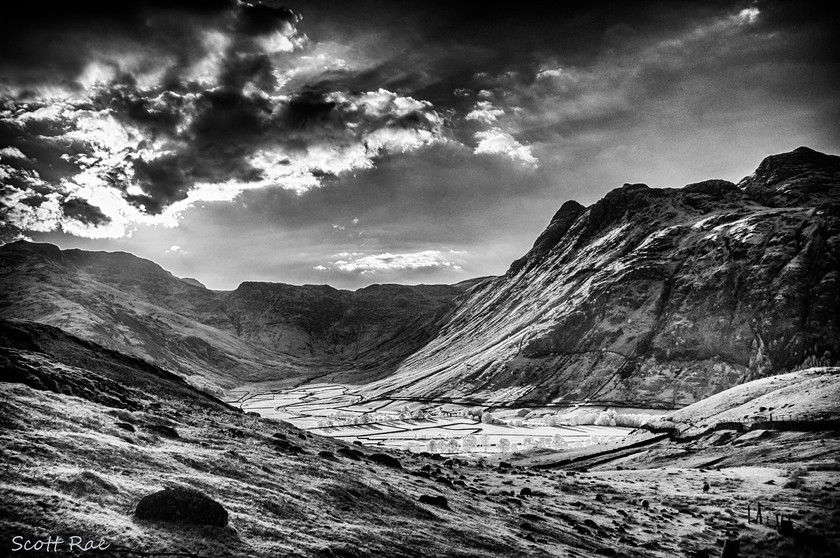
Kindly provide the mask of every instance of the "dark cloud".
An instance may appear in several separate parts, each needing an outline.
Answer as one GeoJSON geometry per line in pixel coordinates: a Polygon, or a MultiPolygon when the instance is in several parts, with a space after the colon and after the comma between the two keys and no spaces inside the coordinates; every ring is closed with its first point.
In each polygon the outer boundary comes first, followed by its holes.
{"type": "Polygon", "coordinates": [[[428,280],[500,272],[526,249],[559,205],[571,197],[588,204],[624,181],[672,187],[714,176],[738,180],[764,156],[803,144],[830,151],[840,148],[838,87],[840,83],[835,14],[822,3],[743,1],[643,2],[535,3],[490,10],[485,2],[334,2],[325,0],[172,2],[82,2],[47,10],[31,3],[0,40],[0,148],[15,149],[0,158],[2,204],[16,204],[2,224],[5,234],[53,234],[67,244],[69,235],[118,236],[134,226],[133,238],[108,241],[113,249],[147,248],[156,241],[182,246],[221,269],[212,245],[220,236],[233,257],[224,272],[236,277],[234,265],[259,270],[260,278],[359,285],[369,280],[359,274],[389,271],[389,281],[425,273],[428,280]],[[174,229],[143,228],[143,224],[164,223],[174,229]],[[282,255],[278,265],[261,243],[282,255]]]}
{"type": "Polygon", "coordinates": [[[25,3],[16,7],[15,15],[0,35],[0,64],[6,84],[19,87],[35,87],[56,82],[78,87],[78,80],[90,62],[97,60],[127,74],[123,77],[130,81],[137,70],[152,70],[163,61],[170,61],[166,82],[167,88],[190,88],[184,81],[183,70],[206,54],[205,38],[208,31],[228,32],[233,36],[232,53],[254,52],[255,47],[249,40],[278,31],[292,31],[299,17],[290,10],[234,0],[210,0],[201,2],[141,0],[110,2],[82,0],[51,4],[47,10],[38,3],[25,3]]]}
{"type": "MultiPolygon", "coordinates": [[[[197,184],[242,184],[290,180],[290,187],[301,192],[342,171],[370,166],[370,161],[394,145],[401,150],[431,142],[440,134],[441,119],[422,117],[434,108],[410,99],[386,109],[370,104],[362,92],[345,93],[308,84],[280,94],[277,81],[283,74],[282,62],[306,43],[295,27],[300,18],[288,8],[245,2],[219,3],[192,11],[187,3],[168,6],[138,2],[99,12],[89,20],[78,15],[96,11],[86,4],[61,29],[54,24],[61,17],[53,12],[42,21],[24,16],[21,26],[52,30],[54,42],[38,48],[21,33],[20,50],[38,50],[42,60],[23,69],[27,53],[6,65],[9,77],[0,125],[0,137],[7,146],[22,149],[32,157],[6,163],[7,182],[25,195],[59,195],[58,200],[103,195],[96,190],[112,189],[107,205],[111,220],[83,219],[75,209],[62,214],[94,226],[116,222],[163,214],[171,205],[188,201],[197,184]],[[57,87],[66,97],[59,102],[44,100],[57,87]],[[63,66],[63,72],[52,72],[54,63],[63,66]],[[114,201],[113,192],[126,203],[114,201]]],[[[205,195],[232,197],[220,185],[205,195]]],[[[31,214],[20,214],[23,223],[30,223],[31,214]]],[[[51,223],[65,223],[61,217],[53,215],[51,223]]],[[[397,98],[388,91],[376,95],[397,98]]]]}
{"type": "Polygon", "coordinates": [[[237,30],[247,35],[265,35],[273,32],[280,28],[284,25],[297,23],[298,17],[295,13],[286,8],[269,6],[261,3],[244,2],[237,16],[237,30]]]}
{"type": "Polygon", "coordinates": [[[307,128],[322,126],[329,122],[336,106],[336,102],[328,101],[323,94],[315,91],[303,91],[290,100],[285,110],[286,120],[289,128],[300,130],[307,128]]]}
{"type": "Polygon", "coordinates": [[[110,218],[103,213],[100,209],[90,204],[84,200],[76,198],[71,198],[63,202],[62,207],[63,214],[68,217],[75,219],[85,224],[96,226],[106,224],[110,222],[110,218]]]}
{"type": "Polygon", "coordinates": [[[199,2],[166,2],[146,1],[104,2],[92,0],[54,3],[48,7],[36,2],[22,3],[16,6],[14,18],[8,18],[0,37],[0,57],[4,78],[13,85],[36,85],[58,81],[70,84],[76,79],[96,53],[137,49],[162,55],[173,52],[180,56],[185,56],[199,29],[208,20],[225,14],[236,7],[235,0],[199,2]],[[179,33],[169,33],[176,27],[179,33]]]}

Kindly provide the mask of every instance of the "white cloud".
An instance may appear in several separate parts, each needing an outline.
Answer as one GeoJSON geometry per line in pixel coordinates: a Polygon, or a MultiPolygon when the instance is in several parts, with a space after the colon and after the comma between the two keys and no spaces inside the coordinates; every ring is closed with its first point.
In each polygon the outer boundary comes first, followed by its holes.
{"type": "Polygon", "coordinates": [[[97,85],[103,85],[113,80],[117,73],[117,69],[114,65],[94,60],[87,65],[77,80],[84,89],[89,89],[97,85]]]}
{"type": "Polygon", "coordinates": [[[431,269],[443,269],[462,270],[461,265],[448,259],[453,255],[463,254],[464,252],[449,251],[448,255],[438,250],[426,250],[421,252],[396,254],[392,253],[385,253],[369,255],[362,255],[358,253],[347,253],[337,254],[338,260],[331,262],[331,267],[344,272],[372,275],[380,272],[431,269]]]}
{"type": "Polygon", "coordinates": [[[751,24],[755,23],[758,19],[760,12],[757,8],[753,7],[749,7],[742,10],[736,15],[731,17],[735,22],[739,24],[751,24]]]}
{"type": "Polygon", "coordinates": [[[554,68],[552,69],[544,69],[539,71],[537,75],[537,79],[542,79],[555,78],[561,76],[562,72],[563,72],[562,68],[554,68]]]}
{"type": "Polygon", "coordinates": [[[289,53],[302,47],[306,42],[306,36],[297,36],[293,27],[289,25],[291,32],[287,31],[276,31],[268,36],[257,40],[257,44],[268,54],[289,53]]]}
{"type": "Polygon", "coordinates": [[[480,101],[475,104],[474,109],[466,115],[466,120],[473,120],[485,123],[486,124],[491,124],[498,120],[499,117],[504,115],[505,111],[496,107],[490,101],[480,101]]]}
{"type": "Polygon", "coordinates": [[[5,159],[10,159],[14,158],[21,159],[27,159],[26,155],[24,154],[18,149],[14,147],[7,147],[0,149],[0,160],[5,159]]]}
{"type": "Polygon", "coordinates": [[[529,146],[526,146],[517,141],[512,135],[497,128],[493,128],[489,130],[477,132],[475,136],[479,141],[477,146],[474,151],[477,154],[497,154],[504,155],[525,165],[536,167],[538,166],[538,161],[532,154],[529,146]]]}
{"type": "Polygon", "coordinates": [[[13,225],[22,230],[37,232],[46,232],[60,228],[63,213],[60,203],[61,195],[57,193],[51,193],[44,198],[39,205],[33,206],[24,202],[25,199],[35,195],[35,191],[29,189],[19,190],[11,188],[5,190],[0,198],[0,205],[3,209],[0,213],[0,223],[7,225],[13,225]]]}
{"type": "MultiPolygon", "coordinates": [[[[61,226],[67,233],[90,238],[115,238],[128,235],[134,224],[178,226],[182,212],[199,202],[232,200],[245,190],[268,187],[281,187],[301,194],[322,184],[325,174],[338,175],[372,168],[378,157],[390,153],[402,153],[446,141],[443,119],[429,103],[381,89],[364,93],[335,92],[327,98],[337,104],[333,111],[336,122],[322,130],[315,129],[300,137],[300,142],[264,143],[245,157],[245,162],[261,174],[260,178],[248,181],[233,179],[187,185],[184,198],[164,206],[160,214],[151,214],[128,197],[143,198],[147,193],[136,175],[135,161],[151,162],[162,157],[174,155],[183,147],[178,138],[152,137],[106,110],[91,110],[89,100],[66,99],[53,105],[29,102],[20,104],[0,114],[2,121],[22,129],[27,120],[47,120],[59,123],[67,132],[44,139],[61,147],[72,144],[85,146],[83,153],[62,155],[62,159],[77,165],[82,171],[51,184],[38,180],[38,190],[51,189],[59,194],[55,201],[40,208],[22,207],[6,215],[7,224],[26,230],[53,230],[61,226]],[[60,204],[71,197],[85,201],[100,209],[107,219],[92,224],[62,215],[60,204]],[[58,214],[48,210],[58,202],[58,214]],[[35,226],[34,220],[41,218],[43,223],[35,226]]],[[[200,101],[198,95],[163,92],[149,99],[149,110],[163,110],[177,103],[181,117],[175,131],[179,134],[187,134],[191,122],[197,117],[200,101]]],[[[272,96],[257,92],[280,113],[291,98],[282,95],[272,96]]],[[[14,147],[0,149],[2,160],[20,159],[25,155],[14,147]]],[[[204,39],[221,47],[227,45],[224,35],[210,33],[204,39]]],[[[90,79],[107,79],[104,68],[98,67],[90,69],[90,79]]],[[[218,69],[207,66],[206,82],[213,82],[218,69]]],[[[0,172],[6,175],[25,172],[3,165],[0,172]]],[[[32,191],[30,195],[40,198],[44,195],[32,191]]]]}
{"type": "Polygon", "coordinates": [[[192,65],[188,70],[185,76],[187,80],[196,82],[207,87],[212,87],[217,84],[217,80],[224,62],[225,54],[231,43],[231,39],[225,34],[216,30],[211,30],[205,32],[202,38],[202,45],[206,54],[192,65]]]}

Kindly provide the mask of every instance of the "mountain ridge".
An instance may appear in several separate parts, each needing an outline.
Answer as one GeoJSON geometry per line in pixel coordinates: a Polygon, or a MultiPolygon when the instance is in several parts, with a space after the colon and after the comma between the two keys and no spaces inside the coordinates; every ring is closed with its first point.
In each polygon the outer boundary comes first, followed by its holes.
{"type": "Polygon", "coordinates": [[[366,397],[471,397],[500,404],[561,403],[591,399],[643,403],[667,399],[674,405],[687,404],[751,378],[784,371],[808,359],[834,362],[840,352],[838,273],[840,266],[840,158],[801,148],[791,153],[766,158],[756,173],[736,184],[721,180],[702,181],[679,189],[653,189],[641,184],[626,184],[584,210],[570,204],[558,213],[527,255],[461,306],[438,337],[412,356],[391,376],[364,389],[366,397]]]}
{"type": "MultiPolygon", "coordinates": [[[[342,368],[413,323],[425,323],[442,305],[473,285],[469,281],[453,285],[375,285],[356,291],[339,290],[328,286],[244,282],[234,291],[213,291],[174,276],[154,262],[123,252],[91,252],[59,249],[53,245],[19,242],[0,247],[0,309],[4,318],[28,319],[60,327],[71,333],[114,349],[156,362],[184,376],[200,386],[213,392],[249,381],[282,377],[298,382],[329,370],[342,368]]],[[[415,339],[404,344],[392,343],[392,361],[423,339],[415,339]]]]}
{"type": "Polygon", "coordinates": [[[153,262],[122,253],[105,254],[22,243],[0,246],[3,292],[0,304],[4,317],[38,320],[164,365],[211,389],[262,380],[286,380],[293,384],[317,378],[359,385],[366,397],[483,399],[494,405],[557,403],[591,400],[684,405],[741,382],[814,361],[830,364],[840,355],[840,279],[840,158],[800,147],[792,152],[765,158],[755,172],[737,184],[715,178],[677,188],[651,188],[644,184],[624,184],[588,207],[573,201],[564,202],[530,250],[501,276],[471,280],[454,285],[372,285],[352,292],[327,286],[243,281],[234,291],[213,291],[176,277],[153,262]]]}

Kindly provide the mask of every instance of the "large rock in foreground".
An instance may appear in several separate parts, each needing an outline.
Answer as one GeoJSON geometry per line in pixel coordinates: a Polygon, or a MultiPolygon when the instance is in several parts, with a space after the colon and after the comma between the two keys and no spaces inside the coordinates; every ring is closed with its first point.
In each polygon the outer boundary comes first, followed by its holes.
{"type": "Polygon", "coordinates": [[[136,508],[135,516],[139,519],[198,525],[226,526],[228,522],[228,513],[222,505],[198,491],[185,488],[175,488],[160,491],[149,495],[140,500],[136,508]]]}

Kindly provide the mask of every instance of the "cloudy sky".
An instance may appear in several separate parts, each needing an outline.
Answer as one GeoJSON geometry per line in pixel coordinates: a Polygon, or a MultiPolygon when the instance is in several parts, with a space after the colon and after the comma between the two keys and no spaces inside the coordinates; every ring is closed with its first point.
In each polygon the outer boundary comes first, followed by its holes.
{"type": "Polygon", "coordinates": [[[477,276],[499,274],[528,249],[561,203],[571,198],[588,205],[624,182],[644,182],[654,187],[676,187],[708,178],[741,179],[767,155],[805,146],[840,154],[840,67],[836,45],[838,22],[820,3],[744,2],[583,3],[575,8],[546,7],[544,2],[517,2],[502,10],[481,2],[346,2],[130,1],[116,2],[67,1],[57,10],[29,2],[31,13],[4,20],[0,37],[0,236],[4,242],[22,238],[93,250],[123,250],[154,260],[177,275],[196,277],[211,288],[232,289],[243,280],[325,283],[348,289],[379,282],[450,283],[477,276]]]}

